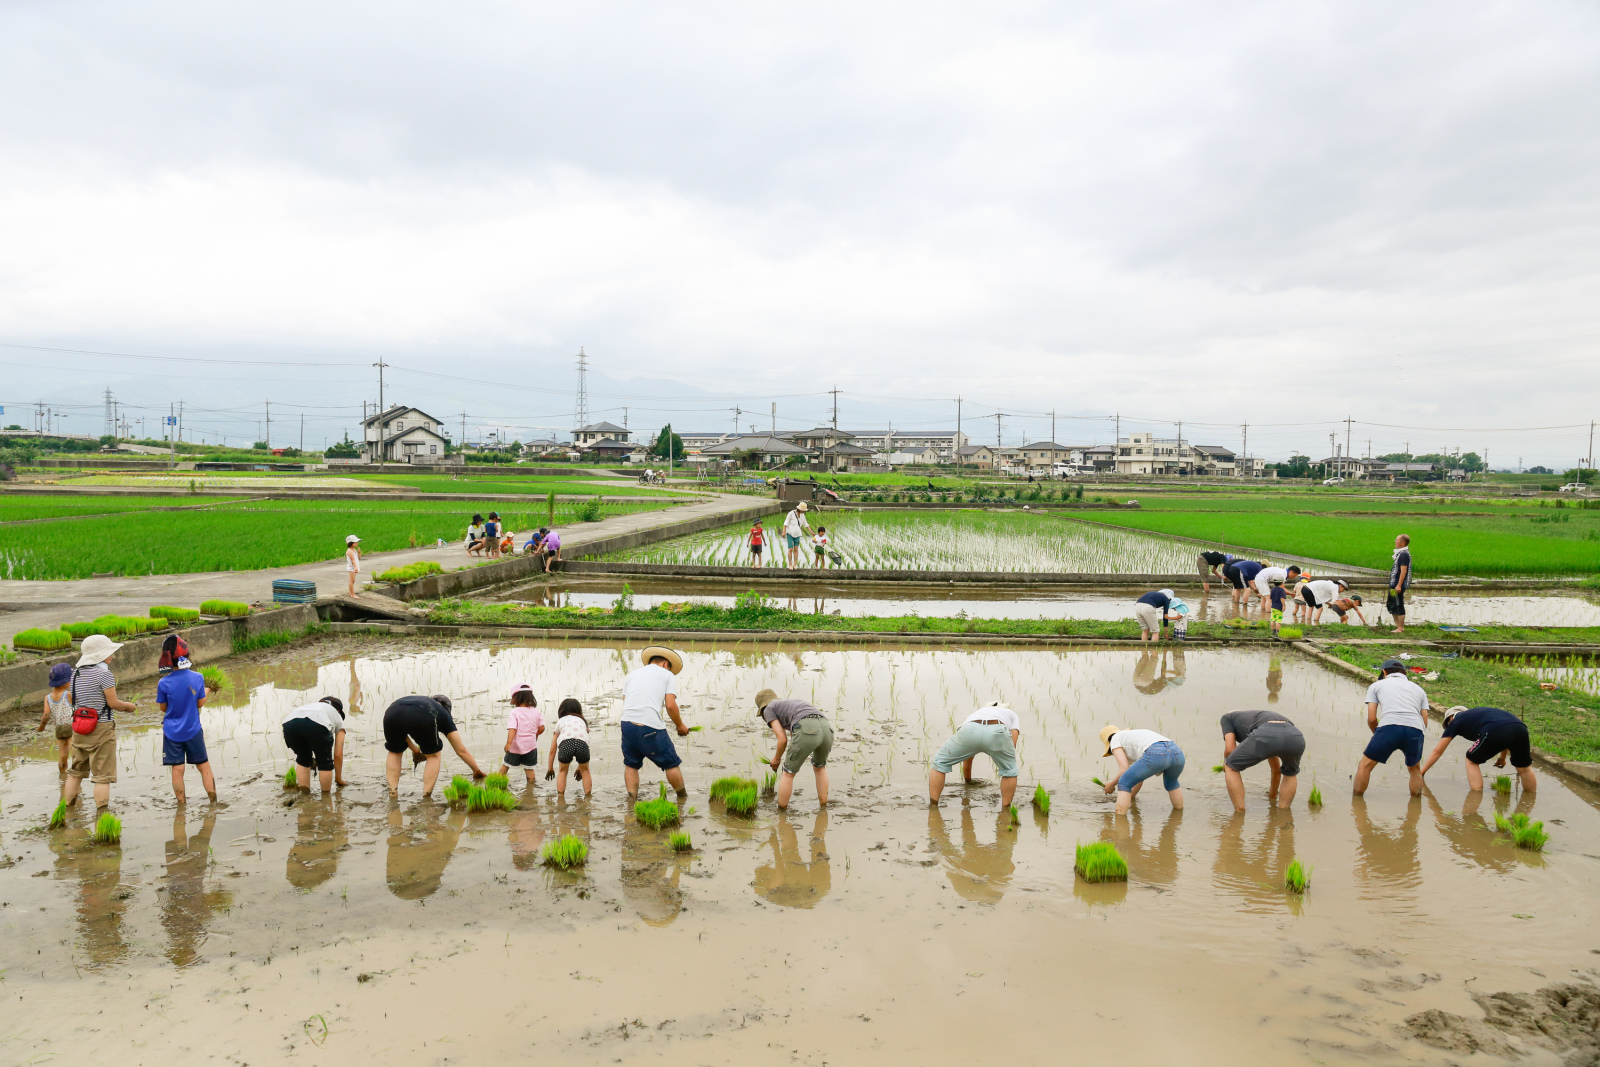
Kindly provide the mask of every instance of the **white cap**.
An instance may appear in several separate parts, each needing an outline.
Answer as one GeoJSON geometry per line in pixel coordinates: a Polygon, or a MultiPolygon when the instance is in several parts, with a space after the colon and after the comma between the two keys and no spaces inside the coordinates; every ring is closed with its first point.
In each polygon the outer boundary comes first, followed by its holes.
{"type": "Polygon", "coordinates": [[[349,534],[346,539],[346,544],[354,544],[360,542],[361,539],[355,534],[349,534]]]}

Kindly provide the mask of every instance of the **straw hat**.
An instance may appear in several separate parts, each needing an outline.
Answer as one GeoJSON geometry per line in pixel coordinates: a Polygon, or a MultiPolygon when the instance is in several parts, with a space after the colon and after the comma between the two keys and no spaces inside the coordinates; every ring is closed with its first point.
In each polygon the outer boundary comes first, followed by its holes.
{"type": "Polygon", "coordinates": [[[808,512],[808,506],[805,501],[802,501],[797,504],[796,510],[803,512],[808,512]]]}
{"type": "Polygon", "coordinates": [[[669,670],[675,675],[681,672],[683,665],[681,657],[678,653],[664,646],[653,645],[645,647],[641,654],[641,662],[648,665],[653,658],[662,658],[667,660],[669,670]]]}
{"type": "Polygon", "coordinates": [[[755,698],[755,703],[758,711],[763,711],[766,706],[777,699],[777,694],[769,688],[759,691],[755,698]]]}
{"type": "Polygon", "coordinates": [[[1443,723],[1447,726],[1456,714],[1469,710],[1466,706],[1453,706],[1447,710],[1443,718],[1443,723]]]}
{"type": "Polygon", "coordinates": [[[101,634],[94,634],[85,638],[80,649],[81,654],[77,666],[84,667],[102,663],[121,647],[122,645],[101,634]]]}
{"type": "Polygon", "coordinates": [[[1100,739],[1105,747],[1104,756],[1109,756],[1111,753],[1111,748],[1110,741],[1113,735],[1121,731],[1121,727],[1112,725],[1108,725],[1100,730],[1099,735],[1100,739]]]}

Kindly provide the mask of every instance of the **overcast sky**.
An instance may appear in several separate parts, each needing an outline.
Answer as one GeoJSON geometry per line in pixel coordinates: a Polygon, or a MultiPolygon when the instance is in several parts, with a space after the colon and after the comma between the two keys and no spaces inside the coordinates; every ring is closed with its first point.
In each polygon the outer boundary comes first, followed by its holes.
{"type": "Polygon", "coordinates": [[[1246,420],[1255,454],[1324,453],[1349,415],[1355,451],[1490,449],[1494,462],[1572,464],[1600,407],[1600,10],[1592,3],[697,4],[3,3],[0,12],[0,343],[255,363],[181,363],[0,348],[6,421],[31,425],[35,399],[69,410],[68,429],[98,433],[105,387],[146,417],[182,398],[195,426],[248,439],[263,398],[286,420],[308,415],[308,445],[343,427],[377,391],[373,360],[390,361],[385,398],[524,433],[572,425],[573,358],[581,345],[594,361],[590,413],[637,426],[730,426],[735,403],[792,429],[826,419],[837,386],[841,425],[953,428],[960,394],[964,428],[993,441],[996,410],[1007,442],[1049,436],[1052,408],[1064,443],[1110,439],[1113,412],[1131,426],[1237,447],[1246,420]]]}

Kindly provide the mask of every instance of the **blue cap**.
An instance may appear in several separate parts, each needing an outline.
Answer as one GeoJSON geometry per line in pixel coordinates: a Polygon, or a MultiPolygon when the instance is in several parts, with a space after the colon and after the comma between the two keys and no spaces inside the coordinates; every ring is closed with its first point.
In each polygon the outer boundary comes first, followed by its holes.
{"type": "Polygon", "coordinates": [[[57,663],[50,668],[49,677],[49,684],[52,688],[67,684],[71,678],[72,670],[71,665],[64,663],[57,663]]]}

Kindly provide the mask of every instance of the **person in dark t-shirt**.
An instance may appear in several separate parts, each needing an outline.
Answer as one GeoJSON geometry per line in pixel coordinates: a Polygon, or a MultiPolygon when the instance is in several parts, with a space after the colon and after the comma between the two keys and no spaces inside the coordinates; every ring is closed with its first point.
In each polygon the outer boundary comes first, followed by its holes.
{"type": "Polygon", "coordinates": [[[1392,633],[1403,633],[1406,610],[1404,595],[1411,582],[1412,574],[1412,559],[1409,550],[1409,535],[1401,534],[1396,537],[1387,596],[1386,610],[1393,616],[1396,626],[1392,633]]]}
{"type": "Polygon", "coordinates": [[[1235,561],[1238,558],[1230,554],[1218,551],[1204,551],[1199,554],[1197,563],[1199,576],[1202,582],[1204,592],[1209,593],[1211,580],[1224,581],[1228,580],[1218,569],[1235,561]]]}
{"type": "Polygon", "coordinates": [[[1523,720],[1500,708],[1456,706],[1445,713],[1443,737],[1419,768],[1424,775],[1443,754],[1453,739],[1458,736],[1474,742],[1465,755],[1467,775],[1471,791],[1483,790],[1482,764],[1493,758],[1497,767],[1505,767],[1508,758],[1516,770],[1524,792],[1533,792],[1537,789],[1536,777],[1531,769],[1531,749],[1528,729],[1523,720]]]}
{"type": "Polygon", "coordinates": [[[1286,717],[1276,712],[1257,710],[1240,710],[1226,713],[1219,719],[1224,741],[1224,765],[1226,786],[1236,811],[1245,811],[1245,791],[1241,772],[1264,761],[1268,763],[1271,775],[1268,797],[1278,808],[1290,808],[1297,790],[1298,774],[1306,743],[1302,732],[1286,717]]]}
{"type": "Polygon", "coordinates": [[[403,754],[409,747],[415,762],[426,760],[423,775],[424,796],[431,794],[441,770],[443,742],[448,741],[456,753],[470,768],[475,779],[482,780],[485,774],[463,742],[460,732],[453,719],[453,704],[447,696],[437,694],[433,696],[408,695],[397,699],[386,709],[382,724],[387,759],[386,772],[391,795],[397,795],[403,754]]]}

